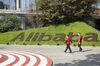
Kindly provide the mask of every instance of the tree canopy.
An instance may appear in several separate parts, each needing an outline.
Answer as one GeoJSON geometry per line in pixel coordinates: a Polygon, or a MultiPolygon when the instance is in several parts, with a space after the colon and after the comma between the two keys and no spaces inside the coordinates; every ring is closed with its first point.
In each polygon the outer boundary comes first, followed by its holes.
{"type": "Polygon", "coordinates": [[[93,13],[92,4],[95,3],[95,0],[38,0],[37,3],[37,9],[41,14],[40,15],[40,19],[43,20],[44,20],[50,23],[57,23],[55,24],[59,23],[57,24],[62,23],[67,23],[71,21],[77,20],[81,20],[89,16],[92,11],[93,13]]]}

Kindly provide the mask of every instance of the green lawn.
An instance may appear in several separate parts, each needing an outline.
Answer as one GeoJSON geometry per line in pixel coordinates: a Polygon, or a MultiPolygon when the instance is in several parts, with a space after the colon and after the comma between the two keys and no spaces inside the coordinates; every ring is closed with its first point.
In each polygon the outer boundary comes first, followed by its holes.
{"type": "MultiPolygon", "coordinates": [[[[35,44],[39,43],[43,45],[55,45],[59,43],[59,44],[64,45],[65,44],[64,41],[53,41],[53,37],[54,38],[56,34],[60,34],[63,33],[67,35],[69,32],[74,32],[74,34],[77,34],[78,32],[82,33],[82,34],[85,38],[85,34],[88,33],[94,33],[98,34],[98,40],[100,40],[100,32],[97,30],[86,24],[87,23],[79,22],[78,21],[76,22],[65,25],[54,26],[50,26],[41,28],[32,29],[19,31],[11,32],[4,33],[0,33],[0,44],[5,44],[9,42],[9,43],[13,44],[15,42],[11,41],[11,40],[19,34],[23,32],[25,33],[24,40],[22,41],[16,40],[15,43],[18,44],[24,44],[22,43],[31,44],[35,44]],[[32,31],[34,33],[33,36],[34,37],[36,33],[40,33],[40,34],[36,36],[39,36],[36,38],[39,38],[39,37],[41,34],[41,33],[45,33],[45,35],[51,35],[52,37],[52,39],[48,41],[39,41],[36,39],[36,41],[32,41],[32,37],[30,40],[31,41],[25,41],[28,36],[32,31]]],[[[94,45],[100,46],[100,41],[96,42],[93,41],[89,42],[83,41],[83,45],[91,45],[96,44],[94,45]]],[[[44,37],[44,39],[47,39],[49,37],[44,37]]],[[[76,40],[76,37],[73,37],[74,40],[76,40]]],[[[72,42],[75,44],[77,44],[77,42],[72,42]]]]}

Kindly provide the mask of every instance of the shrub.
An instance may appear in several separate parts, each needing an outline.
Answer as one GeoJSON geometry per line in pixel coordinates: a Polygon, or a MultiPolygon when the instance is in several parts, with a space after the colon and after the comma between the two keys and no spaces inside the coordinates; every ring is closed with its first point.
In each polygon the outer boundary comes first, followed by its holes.
{"type": "Polygon", "coordinates": [[[10,14],[4,14],[6,15],[2,15],[0,19],[0,32],[5,32],[12,31],[19,30],[21,24],[21,20],[16,17],[18,16],[10,14]]]}

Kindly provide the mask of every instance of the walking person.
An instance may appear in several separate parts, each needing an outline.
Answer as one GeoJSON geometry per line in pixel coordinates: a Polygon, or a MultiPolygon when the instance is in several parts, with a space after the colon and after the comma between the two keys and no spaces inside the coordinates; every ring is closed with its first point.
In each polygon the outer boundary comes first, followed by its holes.
{"type": "Polygon", "coordinates": [[[83,36],[82,37],[81,33],[78,33],[78,40],[77,38],[78,42],[79,51],[82,51],[82,46],[81,48],[83,36]]]}
{"type": "Polygon", "coordinates": [[[66,48],[64,52],[66,52],[69,48],[70,53],[72,53],[72,51],[70,47],[71,41],[72,43],[70,36],[68,34],[66,37],[66,48]]]}

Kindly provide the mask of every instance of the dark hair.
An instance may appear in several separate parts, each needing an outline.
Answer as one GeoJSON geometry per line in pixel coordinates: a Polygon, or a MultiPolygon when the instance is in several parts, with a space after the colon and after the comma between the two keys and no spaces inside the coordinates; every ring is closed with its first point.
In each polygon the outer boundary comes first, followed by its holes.
{"type": "Polygon", "coordinates": [[[69,34],[73,34],[73,32],[69,32],[69,34]]]}

